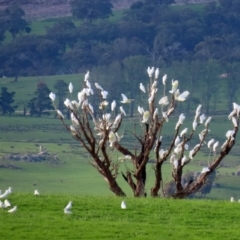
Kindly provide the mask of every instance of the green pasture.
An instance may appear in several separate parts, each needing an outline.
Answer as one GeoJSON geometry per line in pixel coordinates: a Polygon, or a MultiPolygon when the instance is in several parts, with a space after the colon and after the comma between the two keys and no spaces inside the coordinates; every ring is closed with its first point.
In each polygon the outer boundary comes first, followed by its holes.
{"type": "Polygon", "coordinates": [[[73,194],[50,195],[42,192],[40,196],[36,197],[31,194],[14,193],[9,196],[9,201],[19,209],[16,212],[9,214],[6,209],[0,209],[1,235],[1,239],[12,239],[16,240],[21,239],[50,239],[54,240],[73,239],[150,239],[178,240],[180,239],[193,240],[199,240],[206,239],[217,240],[221,239],[238,240],[240,232],[239,225],[240,212],[235,210],[239,207],[239,203],[230,203],[229,201],[193,200],[170,200],[145,198],[141,199],[125,198],[127,209],[120,209],[122,198],[112,197],[106,197],[80,196],[73,194]],[[63,209],[69,201],[73,201],[72,215],[64,215],[63,209]]]}
{"type": "Polygon", "coordinates": [[[169,7],[177,11],[178,11],[186,9],[190,9],[194,11],[199,12],[203,11],[204,8],[206,4],[176,4],[172,5],[169,7]]]}

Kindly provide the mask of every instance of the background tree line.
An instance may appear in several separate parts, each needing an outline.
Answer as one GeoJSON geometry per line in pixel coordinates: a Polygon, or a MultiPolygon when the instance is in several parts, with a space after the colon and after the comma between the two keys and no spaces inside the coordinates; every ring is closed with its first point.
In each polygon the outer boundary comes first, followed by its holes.
{"type": "Polygon", "coordinates": [[[139,79],[147,65],[160,66],[167,73],[182,80],[185,85],[191,88],[191,96],[186,108],[190,109],[199,103],[199,99],[203,99],[204,104],[208,112],[218,108],[218,105],[224,104],[218,98],[219,94],[226,99],[228,108],[237,97],[239,68],[239,46],[240,0],[221,0],[217,3],[209,3],[200,11],[188,7],[179,9],[171,6],[173,0],[145,0],[134,3],[129,9],[124,11],[122,19],[115,22],[108,19],[112,14],[112,5],[110,0],[101,1],[97,0],[90,4],[84,0],[71,0],[73,18],[80,21],[76,23],[72,18],[62,18],[51,27],[47,28],[45,35],[21,34],[30,31],[30,24],[24,20],[24,12],[17,6],[11,6],[1,13],[0,41],[4,41],[4,32],[11,31],[12,41],[0,45],[0,74],[15,77],[16,82],[19,76],[32,76],[75,73],[84,72],[89,69],[93,71],[96,77],[108,82],[109,90],[119,91],[117,86],[122,85],[131,96],[135,85],[139,84],[139,79]],[[219,74],[225,74],[226,80],[219,78],[219,74]],[[127,84],[131,81],[131,88],[127,84]]]}

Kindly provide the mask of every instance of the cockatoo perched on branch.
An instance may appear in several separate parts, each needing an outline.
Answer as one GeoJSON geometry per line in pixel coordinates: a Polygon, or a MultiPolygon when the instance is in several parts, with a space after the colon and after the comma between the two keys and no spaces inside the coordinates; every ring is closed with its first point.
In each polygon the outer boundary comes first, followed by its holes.
{"type": "Polygon", "coordinates": [[[70,81],[69,88],[69,92],[72,93],[73,91],[73,86],[71,82],[70,81]]]}
{"type": "Polygon", "coordinates": [[[146,93],[146,90],[143,84],[141,82],[140,85],[140,90],[145,93],[146,93]]]}
{"type": "Polygon", "coordinates": [[[149,111],[144,111],[143,116],[142,124],[143,123],[147,123],[149,119],[150,114],[149,111]]]}
{"type": "Polygon", "coordinates": [[[100,90],[103,91],[104,89],[97,83],[95,83],[95,87],[100,90]]]}
{"type": "Polygon", "coordinates": [[[147,70],[149,78],[151,78],[153,76],[154,72],[154,67],[152,67],[150,68],[149,66],[147,70]]]}
{"type": "Polygon", "coordinates": [[[120,112],[124,115],[126,116],[126,113],[122,106],[120,106],[120,112]]]}
{"type": "Polygon", "coordinates": [[[108,93],[108,92],[103,90],[102,92],[101,90],[101,94],[104,100],[105,98],[106,100],[108,93]]]}
{"type": "Polygon", "coordinates": [[[162,97],[159,101],[160,106],[161,105],[164,105],[165,106],[169,104],[169,101],[167,96],[162,97]]]}
{"type": "Polygon", "coordinates": [[[114,111],[116,107],[116,101],[114,100],[111,104],[111,111],[114,111]]]}
{"type": "Polygon", "coordinates": [[[84,81],[85,81],[89,80],[90,74],[90,72],[88,70],[86,74],[85,73],[84,81]]]}
{"type": "Polygon", "coordinates": [[[49,95],[50,98],[54,103],[56,96],[55,94],[51,92],[49,95]]]}
{"type": "Polygon", "coordinates": [[[109,133],[109,139],[110,147],[113,147],[113,144],[117,141],[117,137],[115,133],[112,131],[109,133]]]}
{"type": "Polygon", "coordinates": [[[166,85],[167,75],[166,73],[162,78],[162,81],[163,85],[166,85]]]}
{"type": "Polygon", "coordinates": [[[173,94],[174,92],[175,94],[176,89],[177,91],[178,85],[178,80],[172,80],[172,90],[170,91],[169,92],[173,94]]]}

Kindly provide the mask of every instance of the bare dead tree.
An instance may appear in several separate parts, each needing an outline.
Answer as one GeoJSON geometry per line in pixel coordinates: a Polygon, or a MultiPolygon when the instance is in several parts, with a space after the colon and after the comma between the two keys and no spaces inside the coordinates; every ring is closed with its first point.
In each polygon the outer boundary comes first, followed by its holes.
{"type": "MultiPolygon", "coordinates": [[[[142,131],[134,127],[132,133],[137,142],[139,147],[132,149],[128,146],[124,146],[121,140],[123,136],[119,136],[118,132],[121,128],[123,122],[123,118],[126,114],[122,106],[120,106],[120,112],[112,121],[108,106],[111,105],[111,111],[115,113],[116,101],[113,101],[110,105],[107,101],[108,92],[103,89],[97,82],[93,88],[89,75],[89,71],[85,76],[83,89],[78,94],[78,101],[66,99],[64,103],[71,113],[71,118],[72,124],[69,126],[66,122],[62,113],[55,107],[58,115],[65,127],[73,136],[85,149],[91,156],[90,164],[100,173],[107,182],[111,191],[118,196],[125,196],[125,194],[117,182],[117,177],[119,173],[119,168],[122,161],[131,160],[133,168],[126,166],[126,170],[121,172],[123,178],[132,190],[134,196],[138,197],[145,196],[145,188],[147,176],[147,165],[149,161],[150,154],[155,153],[155,182],[151,190],[151,196],[157,197],[163,184],[162,175],[162,169],[163,163],[169,160],[172,165],[172,177],[175,183],[175,191],[172,195],[173,198],[184,198],[200,190],[206,182],[208,177],[219,165],[224,158],[231,150],[234,145],[236,136],[238,131],[240,107],[237,103],[233,103],[233,110],[228,117],[232,122],[234,127],[226,133],[226,140],[222,146],[218,156],[215,152],[220,144],[212,139],[207,142],[207,147],[214,152],[214,159],[205,167],[197,178],[187,184],[183,184],[183,168],[190,163],[206,142],[209,131],[211,117],[206,118],[205,114],[201,113],[201,104],[197,107],[190,131],[187,128],[181,129],[185,118],[185,114],[180,114],[172,139],[167,149],[161,148],[163,140],[161,134],[163,128],[177,108],[177,103],[185,101],[190,93],[187,91],[180,93],[177,80],[172,80],[172,88],[169,92],[170,96],[166,96],[166,86],[167,74],[162,77],[163,89],[163,94],[161,99],[157,103],[157,97],[159,81],[159,69],[148,68],[149,84],[146,89],[141,83],[140,88],[144,93],[148,99],[147,110],[145,111],[142,107],[138,106],[139,115],[141,119],[140,124],[142,131]],[[99,97],[99,108],[101,111],[101,116],[97,117],[93,108],[89,101],[89,95],[97,94],[99,97]],[[196,133],[196,129],[203,125],[203,129],[199,134],[199,142],[190,151],[188,145],[196,133]],[[112,154],[113,150],[117,151],[123,155],[120,159],[112,154]],[[161,111],[156,107],[160,104],[161,111]]],[[[132,99],[128,99],[124,94],[122,104],[131,104],[132,99]]],[[[55,93],[49,93],[54,105],[55,93]]],[[[72,95],[73,87],[70,82],[69,90],[72,95]]]]}

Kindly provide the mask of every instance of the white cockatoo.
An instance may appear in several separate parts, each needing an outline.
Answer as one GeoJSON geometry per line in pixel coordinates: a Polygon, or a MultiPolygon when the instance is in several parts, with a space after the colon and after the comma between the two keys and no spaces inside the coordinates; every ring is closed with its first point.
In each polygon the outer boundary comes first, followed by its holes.
{"type": "Polygon", "coordinates": [[[194,120],[192,124],[192,128],[194,132],[195,131],[198,125],[197,121],[194,120]]]}
{"type": "Polygon", "coordinates": [[[226,135],[227,139],[233,138],[233,136],[235,132],[234,130],[231,130],[227,131],[226,135]]]}
{"type": "Polygon", "coordinates": [[[89,80],[90,74],[90,72],[88,70],[86,74],[85,73],[84,81],[85,81],[89,80]]]}
{"type": "Polygon", "coordinates": [[[194,149],[193,149],[189,151],[189,159],[193,160],[191,159],[193,159],[194,149]]]}
{"type": "Polygon", "coordinates": [[[141,116],[144,112],[144,111],[143,107],[138,106],[138,111],[141,116]]]}
{"type": "Polygon", "coordinates": [[[92,89],[91,84],[88,80],[86,80],[86,84],[87,88],[92,89]]]}
{"type": "Polygon", "coordinates": [[[64,116],[60,110],[57,110],[57,113],[60,119],[64,119],[64,116]]]}
{"type": "Polygon", "coordinates": [[[12,213],[17,211],[17,206],[15,206],[11,209],[7,211],[10,213],[12,213]]]}
{"type": "Polygon", "coordinates": [[[106,100],[108,93],[108,92],[103,90],[102,92],[101,90],[101,94],[104,100],[105,98],[106,100]]]}
{"type": "Polygon", "coordinates": [[[178,80],[172,80],[172,90],[170,91],[169,92],[173,94],[174,92],[175,94],[176,89],[177,91],[178,85],[178,80]]]}
{"type": "Polygon", "coordinates": [[[54,102],[56,98],[56,95],[54,93],[50,92],[49,96],[52,101],[54,102]]]}
{"type": "Polygon", "coordinates": [[[70,82],[69,86],[68,89],[69,87],[69,92],[72,93],[73,91],[73,86],[71,82],[70,82]]]}
{"type": "Polygon", "coordinates": [[[186,118],[184,114],[182,112],[179,117],[178,121],[175,127],[175,130],[179,129],[177,128],[180,127],[183,123],[183,122],[185,119],[186,118]]]}
{"type": "Polygon", "coordinates": [[[199,123],[202,124],[203,124],[206,119],[206,118],[205,114],[201,114],[203,115],[200,115],[199,121],[200,119],[199,123]]]}
{"type": "Polygon", "coordinates": [[[67,98],[64,102],[64,105],[68,108],[72,110],[73,110],[73,106],[71,101],[67,98]]]}
{"type": "Polygon", "coordinates": [[[207,146],[208,148],[212,148],[211,147],[214,142],[214,139],[212,139],[208,141],[207,146]]]}
{"type": "Polygon", "coordinates": [[[147,123],[149,119],[150,114],[149,111],[144,111],[143,116],[142,124],[143,123],[147,123]]]}
{"type": "Polygon", "coordinates": [[[125,201],[122,201],[121,204],[121,209],[126,209],[127,207],[125,201]]]}
{"type": "Polygon", "coordinates": [[[65,208],[63,209],[66,210],[70,210],[72,207],[72,201],[69,201],[69,202],[65,208]]]}
{"type": "Polygon", "coordinates": [[[181,160],[181,164],[182,166],[186,163],[187,159],[188,158],[184,155],[182,159],[181,160]]]}
{"type": "Polygon", "coordinates": [[[99,108],[100,109],[104,109],[108,104],[108,102],[106,101],[104,101],[100,103],[99,108]]]}
{"type": "Polygon", "coordinates": [[[158,108],[156,108],[153,115],[153,119],[155,119],[157,117],[158,113],[158,108]]]}
{"type": "Polygon", "coordinates": [[[187,133],[188,129],[189,128],[186,128],[182,130],[180,134],[180,137],[182,137],[187,133]]]}
{"type": "Polygon", "coordinates": [[[152,68],[148,67],[147,70],[147,71],[149,78],[153,78],[152,77],[154,73],[154,69],[155,71],[154,67],[150,67],[152,68]]]}
{"type": "Polygon", "coordinates": [[[100,90],[103,91],[105,90],[97,83],[95,83],[95,87],[100,90]]]}
{"type": "Polygon", "coordinates": [[[132,99],[128,99],[125,94],[121,94],[122,98],[123,98],[121,102],[122,103],[126,104],[124,103],[130,103],[134,100],[132,99]]]}
{"type": "Polygon", "coordinates": [[[219,145],[219,141],[218,141],[214,143],[213,146],[213,151],[216,152],[216,150],[219,145]]]}
{"type": "Polygon", "coordinates": [[[64,209],[64,213],[67,214],[72,214],[72,212],[70,210],[64,209]]]}
{"type": "Polygon", "coordinates": [[[11,207],[11,203],[6,199],[5,198],[4,203],[5,208],[10,207],[11,207]]]}
{"type": "Polygon", "coordinates": [[[146,90],[143,84],[141,82],[140,85],[140,90],[145,93],[146,93],[146,90]]]}
{"type": "Polygon", "coordinates": [[[208,118],[205,123],[205,127],[207,128],[212,118],[213,117],[208,117],[208,118]]]}
{"type": "Polygon", "coordinates": [[[113,126],[117,126],[120,121],[121,121],[122,115],[120,114],[118,114],[114,121],[113,126]]]}
{"type": "Polygon", "coordinates": [[[38,190],[34,190],[34,196],[39,196],[40,194],[38,190]]]}
{"type": "Polygon", "coordinates": [[[178,167],[178,162],[179,161],[175,160],[174,159],[173,164],[174,169],[177,169],[178,167]]]}
{"type": "Polygon", "coordinates": [[[0,195],[0,199],[6,198],[11,192],[10,192],[8,188],[4,193],[0,195]]]}
{"type": "Polygon", "coordinates": [[[161,105],[164,105],[165,106],[169,104],[169,101],[167,96],[162,97],[159,101],[160,106],[161,105]]]}
{"type": "Polygon", "coordinates": [[[188,92],[190,91],[185,91],[179,95],[175,98],[177,101],[185,101],[190,93],[188,92]]]}
{"type": "Polygon", "coordinates": [[[163,85],[166,85],[167,75],[166,73],[162,78],[162,81],[163,85]]]}
{"type": "Polygon", "coordinates": [[[111,111],[114,111],[116,107],[116,101],[114,100],[111,104],[111,111]]]}
{"type": "Polygon", "coordinates": [[[117,137],[115,133],[112,131],[109,133],[109,139],[110,147],[113,147],[113,144],[117,141],[117,137]]]}
{"type": "Polygon", "coordinates": [[[179,146],[177,145],[179,144],[181,139],[180,138],[178,135],[177,136],[174,143],[175,146],[179,146]]]}
{"type": "Polygon", "coordinates": [[[201,172],[201,174],[205,173],[210,171],[209,167],[204,167],[201,172]]]}
{"type": "Polygon", "coordinates": [[[158,79],[160,71],[159,72],[159,68],[156,68],[155,73],[155,79],[158,79]]]}
{"type": "Polygon", "coordinates": [[[124,115],[126,116],[126,113],[122,106],[120,106],[120,112],[124,115]]]}

